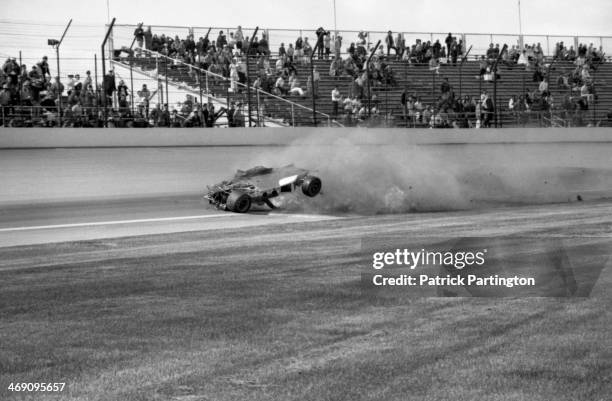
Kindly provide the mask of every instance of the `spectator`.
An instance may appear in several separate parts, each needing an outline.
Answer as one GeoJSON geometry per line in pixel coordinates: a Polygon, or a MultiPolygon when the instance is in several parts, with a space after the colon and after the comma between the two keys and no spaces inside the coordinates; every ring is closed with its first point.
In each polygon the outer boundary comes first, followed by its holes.
{"type": "Polygon", "coordinates": [[[341,60],[333,59],[330,64],[329,72],[329,76],[333,77],[340,76],[342,73],[343,68],[343,64],[341,60]]]}
{"type": "Polygon", "coordinates": [[[8,81],[9,85],[12,89],[16,89],[18,85],[19,81],[19,76],[21,72],[21,68],[17,62],[15,58],[8,58],[2,68],[2,72],[8,77],[8,81]]]}
{"type": "Polygon", "coordinates": [[[80,75],[78,74],[76,74],[73,80],[72,85],[75,91],[79,92],[82,90],[83,86],[82,82],[80,80],[80,75]]]}
{"type": "Polygon", "coordinates": [[[440,40],[436,40],[436,41],[432,46],[432,57],[436,59],[440,59],[442,56],[442,46],[439,41],[440,40]]]}
{"type": "Polygon", "coordinates": [[[482,103],[482,111],[484,115],[484,127],[485,127],[489,128],[491,125],[491,121],[493,117],[494,109],[494,105],[492,100],[489,96],[487,92],[485,90],[484,95],[484,100],[482,103]]]}
{"type": "Polygon", "coordinates": [[[335,85],[331,93],[332,102],[333,108],[333,114],[334,118],[337,118],[339,106],[339,104],[341,100],[341,95],[337,85],[335,85]]]}
{"type": "Polygon", "coordinates": [[[144,117],[148,119],[149,115],[149,113],[150,101],[157,91],[156,89],[152,94],[148,89],[146,84],[143,84],[141,90],[136,92],[139,97],[140,101],[139,100],[140,105],[143,109],[144,113],[144,117]]]}
{"type": "Polygon", "coordinates": [[[455,42],[456,42],[455,38],[451,35],[453,34],[449,32],[446,38],[445,37],[445,42],[447,50],[447,53],[450,57],[451,53],[451,49],[454,41],[455,42]]]}
{"type": "Polygon", "coordinates": [[[278,52],[278,57],[281,58],[285,56],[286,56],[287,53],[285,47],[284,48],[284,43],[281,43],[278,52]]]}
{"type": "Polygon", "coordinates": [[[41,74],[39,68],[36,66],[32,66],[32,69],[28,75],[30,86],[31,93],[31,97],[32,101],[36,104],[40,99],[40,93],[45,87],[45,79],[41,74]]]}
{"type": "Polygon", "coordinates": [[[284,75],[281,73],[278,77],[275,84],[275,90],[278,95],[283,96],[287,95],[288,92],[286,88],[286,84],[285,82],[284,75]]]}
{"type": "Polygon", "coordinates": [[[227,43],[227,40],[225,34],[224,36],[223,31],[219,31],[219,33],[216,42],[216,46],[217,50],[223,49],[224,45],[228,44],[227,43]]]}
{"type": "Polygon", "coordinates": [[[308,41],[308,37],[305,37],[303,43],[303,63],[306,64],[306,62],[310,60],[310,56],[312,55],[313,50],[309,42],[308,41]]]}
{"type": "Polygon", "coordinates": [[[509,100],[508,104],[508,108],[510,115],[514,116],[517,102],[516,95],[512,95],[509,100]]]}
{"type": "Polygon", "coordinates": [[[145,49],[148,50],[152,50],[152,45],[153,37],[151,29],[151,26],[148,26],[146,30],[145,30],[143,34],[144,38],[145,49]]]}
{"type": "Polygon", "coordinates": [[[287,49],[287,53],[286,53],[288,61],[294,62],[294,60],[295,48],[294,48],[292,43],[289,43],[289,47],[287,49]]]}
{"type": "Polygon", "coordinates": [[[84,81],[83,82],[83,87],[87,88],[87,86],[93,86],[93,81],[91,76],[91,72],[89,71],[90,70],[86,71],[86,76],[84,81]]]}
{"type": "Polygon", "coordinates": [[[299,79],[298,79],[296,74],[292,73],[291,77],[289,79],[289,84],[290,88],[289,93],[294,95],[303,96],[304,96],[304,91],[300,86],[299,79]]]}
{"type": "Polygon", "coordinates": [[[145,35],[145,33],[142,27],[143,23],[140,23],[136,28],[134,32],[134,37],[135,37],[138,48],[142,49],[143,47],[143,43],[145,35]]]}
{"type": "Polygon", "coordinates": [[[393,34],[391,30],[389,30],[385,39],[385,42],[387,50],[387,58],[388,58],[390,54],[390,50],[393,49],[396,56],[397,56],[397,49],[394,42],[393,34]]]}
{"type": "Polygon", "coordinates": [[[342,46],[342,36],[338,35],[337,36],[337,32],[336,35],[334,39],[334,58],[336,59],[340,59],[340,54],[342,46]]]}
{"type": "Polygon", "coordinates": [[[296,40],[295,45],[295,56],[297,59],[297,60],[301,61],[304,55],[303,44],[303,40],[301,36],[296,40]]]}
{"type": "Polygon", "coordinates": [[[182,125],[181,120],[176,109],[173,109],[171,114],[170,117],[170,127],[175,128],[181,127],[182,125]]]}
{"type": "Polygon", "coordinates": [[[103,89],[105,97],[104,104],[107,107],[112,107],[113,103],[113,95],[116,90],[115,78],[113,68],[103,77],[103,89]]]}
{"type": "Polygon", "coordinates": [[[433,57],[431,57],[429,61],[429,71],[436,72],[434,73],[439,74],[440,65],[437,59],[433,57]]]}
{"type": "Polygon", "coordinates": [[[8,125],[9,117],[12,113],[12,95],[8,84],[4,83],[0,92],[0,102],[2,122],[2,126],[7,127],[8,125]]]}
{"type": "Polygon", "coordinates": [[[64,86],[60,81],[59,76],[56,76],[54,81],[49,88],[47,96],[52,99],[57,100],[63,94],[64,90],[64,86]]]}
{"type": "Polygon", "coordinates": [[[325,54],[325,59],[328,60],[330,56],[331,52],[331,35],[329,31],[327,31],[324,36],[324,45],[325,51],[324,56],[325,54]]]}
{"type": "Polygon", "coordinates": [[[318,91],[320,79],[320,75],[316,67],[313,67],[313,71],[312,76],[308,76],[307,89],[308,93],[311,93],[314,98],[318,98],[318,91]],[[311,84],[314,79],[314,85],[311,84]]]}
{"type": "Polygon", "coordinates": [[[315,33],[317,38],[316,45],[315,45],[317,49],[317,55],[318,59],[322,59],[323,58],[324,50],[324,37],[328,34],[323,27],[319,27],[316,31],[315,33]]]}
{"type": "Polygon", "coordinates": [[[237,70],[236,59],[234,59],[231,64],[230,67],[230,91],[235,93],[237,92],[238,72],[237,70]]]}
{"type": "Polygon", "coordinates": [[[243,47],[244,49],[244,37],[241,26],[239,25],[236,30],[234,34],[234,35],[236,42],[236,48],[241,54],[243,47]]]}
{"type": "Polygon", "coordinates": [[[262,35],[262,39],[258,42],[257,49],[257,54],[261,55],[265,55],[267,56],[270,54],[268,41],[267,37],[267,33],[264,31],[262,35]]]}
{"type": "Polygon", "coordinates": [[[168,104],[166,103],[161,111],[158,116],[158,126],[163,127],[169,127],[170,125],[170,113],[168,109],[168,104]]]}
{"type": "Polygon", "coordinates": [[[129,91],[123,80],[120,80],[117,89],[117,96],[118,100],[119,110],[124,118],[129,112],[129,102],[128,104],[129,91]]]}
{"type": "Polygon", "coordinates": [[[549,89],[548,85],[548,81],[546,79],[542,79],[539,84],[538,89],[539,93],[543,96],[547,96],[549,93],[548,89],[549,89]]]}
{"type": "Polygon", "coordinates": [[[398,33],[395,40],[396,52],[396,59],[399,60],[401,59],[405,51],[405,41],[403,37],[403,34],[398,32],[398,33]]]}
{"type": "Polygon", "coordinates": [[[47,81],[51,81],[51,76],[47,56],[43,56],[42,60],[38,63],[37,62],[37,67],[41,76],[43,80],[47,81]]]}

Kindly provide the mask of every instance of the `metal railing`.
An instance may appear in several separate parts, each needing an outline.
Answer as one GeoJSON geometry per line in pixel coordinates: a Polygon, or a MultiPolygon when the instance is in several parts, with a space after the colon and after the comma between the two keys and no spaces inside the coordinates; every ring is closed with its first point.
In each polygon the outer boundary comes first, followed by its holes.
{"type": "MultiPolygon", "coordinates": [[[[200,118],[194,118],[199,110],[193,109],[188,113],[168,112],[161,116],[162,110],[153,108],[147,112],[142,110],[133,115],[128,106],[117,109],[108,109],[106,115],[102,107],[94,106],[87,107],[79,106],[75,108],[69,107],[63,110],[61,124],[56,111],[56,105],[38,106],[9,105],[0,107],[0,126],[11,127],[102,127],[106,126],[115,128],[158,127],[202,127],[211,126],[220,127],[227,126],[227,122],[215,120],[212,125],[208,125],[200,118]]],[[[488,113],[482,110],[438,112],[427,108],[410,111],[406,117],[408,124],[399,124],[411,128],[473,128],[471,129],[494,127],[494,113],[498,114],[499,127],[555,127],[559,128],[597,126],[612,126],[612,119],[604,111],[594,114],[587,110],[565,110],[556,108],[547,110],[495,110],[488,113]]],[[[398,127],[397,121],[387,120],[382,115],[360,116],[347,112],[344,121],[347,126],[370,127],[398,127]]]]}
{"type": "MultiPolygon", "coordinates": [[[[11,127],[81,127],[85,128],[98,127],[126,128],[149,127],[203,127],[207,126],[202,120],[193,118],[198,111],[193,109],[188,113],[170,112],[165,113],[162,109],[139,110],[133,114],[128,106],[117,108],[109,108],[105,111],[103,106],[89,106],[67,107],[62,110],[61,121],[56,110],[56,105],[38,106],[10,105],[8,106],[0,106],[0,126],[11,127]]],[[[227,126],[227,122],[215,120],[211,126],[220,127],[227,126]]]]}
{"type": "MultiPolygon", "coordinates": [[[[258,126],[262,126],[266,124],[295,126],[304,124],[304,118],[299,116],[299,111],[303,111],[320,117],[327,122],[328,126],[336,125],[341,126],[338,122],[333,120],[329,114],[319,112],[298,103],[254,87],[251,83],[250,90],[254,93],[254,98],[241,96],[249,89],[247,85],[238,81],[185,62],[181,60],[172,58],[160,53],[149,50],[136,48],[133,55],[128,54],[122,57],[116,57],[114,63],[123,63],[125,67],[131,69],[141,61],[148,59],[155,59],[157,77],[164,75],[166,90],[166,99],[168,99],[168,90],[169,64],[171,72],[173,67],[183,66],[189,71],[196,71],[193,77],[187,77],[194,81],[195,86],[188,84],[184,85],[177,85],[178,87],[200,95],[200,99],[205,96],[224,104],[229,110],[231,102],[238,103],[247,103],[249,110],[253,110],[248,117],[252,121],[258,126]],[[225,91],[223,99],[219,91],[225,91]],[[267,116],[264,107],[274,110],[268,110],[267,116]],[[253,102],[256,107],[251,107],[253,102]],[[276,104],[270,105],[270,101],[276,104]]],[[[141,70],[140,72],[153,78],[147,71],[141,70]]]]}
{"type": "MultiPolygon", "coordinates": [[[[575,50],[580,43],[592,44],[596,47],[602,47],[605,53],[612,54],[612,36],[599,35],[595,36],[557,35],[537,34],[491,33],[456,32],[452,35],[463,41],[464,50],[473,45],[474,55],[480,55],[485,53],[491,43],[503,45],[535,44],[539,43],[546,56],[553,56],[555,51],[555,43],[563,41],[567,48],[573,46],[575,50]]],[[[156,34],[184,38],[191,33],[196,41],[211,31],[210,39],[215,40],[219,31],[223,31],[229,40],[230,34],[235,32],[238,27],[196,27],[161,25],[152,25],[152,32],[156,34]]],[[[315,27],[308,29],[285,29],[267,28],[263,30],[266,34],[271,49],[277,49],[282,42],[286,45],[294,43],[298,37],[308,37],[313,48],[316,40],[315,27]]],[[[357,42],[359,33],[364,32],[367,36],[367,50],[379,40],[383,43],[388,31],[379,31],[363,29],[363,31],[349,30],[337,30],[338,35],[342,37],[341,53],[345,55],[345,50],[353,42],[357,42]]],[[[417,40],[434,42],[438,39],[444,47],[448,32],[413,32],[389,28],[393,31],[394,39],[399,32],[403,37],[407,46],[414,44],[417,40]]],[[[132,39],[134,30],[137,24],[115,24],[115,38],[128,44],[132,39]]],[[[243,27],[242,29],[245,38],[254,32],[255,28],[243,27]]]]}

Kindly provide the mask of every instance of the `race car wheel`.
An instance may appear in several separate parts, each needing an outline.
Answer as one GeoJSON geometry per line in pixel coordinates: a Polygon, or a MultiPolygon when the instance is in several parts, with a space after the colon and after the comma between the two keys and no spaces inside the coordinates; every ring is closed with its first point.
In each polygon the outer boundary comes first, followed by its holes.
{"type": "Polygon", "coordinates": [[[320,191],[322,186],[322,182],[318,177],[312,176],[306,176],[302,183],[302,191],[305,195],[309,197],[313,197],[317,195],[320,191]]]}
{"type": "Polygon", "coordinates": [[[248,212],[251,206],[251,197],[247,194],[243,192],[239,191],[234,191],[229,194],[226,202],[226,206],[228,210],[238,213],[244,213],[248,212]]]}

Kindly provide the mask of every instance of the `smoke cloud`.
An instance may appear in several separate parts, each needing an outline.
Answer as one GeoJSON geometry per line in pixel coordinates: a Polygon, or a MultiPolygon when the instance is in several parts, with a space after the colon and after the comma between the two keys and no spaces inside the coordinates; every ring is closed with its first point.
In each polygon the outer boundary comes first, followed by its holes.
{"type": "MultiPolygon", "coordinates": [[[[500,145],[463,147],[451,145],[416,145],[408,141],[387,145],[358,143],[347,134],[330,141],[329,134],[314,134],[290,146],[267,151],[253,158],[249,165],[239,166],[245,168],[259,165],[280,167],[289,164],[312,170],[313,174],[321,178],[323,183],[322,195],[314,198],[306,198],[301,193],[284,195],[275,201],[283,210],[328,213],[374,214],[460,210],[520,203],[565,202],[576,200],[581,187],[598,181],[592,170],[566,167],[552,167],[554,160],[543,160],[539,151],[518,154],[515,148],[500,145]]],[[[555,158],[555,152],[547,152],[551,157],[555,158]]],[[[374,129],[370,135],[378,135],[374,129]]]]}

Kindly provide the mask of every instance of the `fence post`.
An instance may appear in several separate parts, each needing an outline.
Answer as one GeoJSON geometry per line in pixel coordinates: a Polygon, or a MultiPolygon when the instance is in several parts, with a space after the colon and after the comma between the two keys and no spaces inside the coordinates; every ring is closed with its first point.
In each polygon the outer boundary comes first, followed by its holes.
{"type": "MultiPolygon", "coordinates": [[[[98,81],[97,59],[97,55],[95,52],[94,57],[94,87],[96,99],[96,119],[100,118],[99,117],[100,96],[99,92],[98,81]]],[[[60,95],[61,97],[61,92],[60,95]]]]}
{"type": "Polygon", "coordinates": [[[251,127],[251,99],[250,86],[251,88],[250,79],[250,72],[249,57],[254,40],[259,28],[257,26],[254,31],[250,38],[248,46],[246,50],[246,67],[247,71],[246,75],[247,85],[247,91],[248,113],[249,127],[251,127]]]}
{"type": "Polygon", "coordinates": [[[260,107],[260,90],[258,89],[256,89],[257,110],[257,126],[261,126],[261,122],[260,107]]]}
{"type": "Polygon", "coordinates": [[[292,126],[295,127],[295,118],[294,107],[294,103],[291,103],[291,114],[292,122],[292,126]]]}
{"type": "Polygon", "coordinates": [[[168,85],[168,77],[167,60],[165,59],[164,58],[165,77],[165,82],[166,98],[166,102],[164,103],[168,104],[168,110],[170,106],[169,98],[168,85]]]}
{"type": "Polygon", "coordinates": [[[130,91],[131,99],[131,111],[132,117],[134,114],[134,97],[133,78],[133,56],[130,56],[130,79],[131,93],[130,91]]]}
{"type": "Polygon", "coordinates": [[[319,45],[318,39],[315,45],[310,56],[310,73],[311,85],[312,107],[313,119],[313,123],[315,127],[317,126],[316,113],[316,101],[315,90],[314,69],[313,58],[317,50],[319,45]]]}
{"type": "Polygon", "coordinates": [[[461,100],[462,94],[462,70],[463,62],[461,62],[459,68],[459,100],[461,100]]]}

